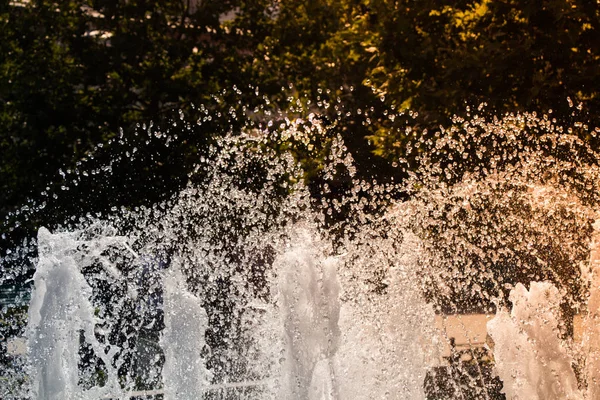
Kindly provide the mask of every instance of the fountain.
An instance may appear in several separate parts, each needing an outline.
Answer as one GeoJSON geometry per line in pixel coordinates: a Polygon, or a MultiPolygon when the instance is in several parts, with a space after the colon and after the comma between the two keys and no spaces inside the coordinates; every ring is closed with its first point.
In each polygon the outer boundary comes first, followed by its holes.
{"type": "Polygon", "coordinates": [[[28,357],[14,355],[1,383],[1,398],[62,399],[134,398],[181,399],[509,399],[596,399],[599,393],[600,337],[598,330],[598,226],[593,226],[600,204],[599,155],[545,116],[521,114],[487,118],[472,114],[467,120],[456,117],[449,128],[422,137],[417,156],[398,164],[415,163],[402,184],[377,184],[357,177],[352,159],[338,135],[326,137],[329,127],[312,113],[306,119],[272,115],[277,124],[247,128],[238,136],[226,135],[200,160],[188,186],[167,202],[134,209],[114,208],[110,215],[90,215],[52,229],[40,228],[36,244],[38,251],[26,332],[28,357]],[[283,142],[300,146],[309,154],[324,142],[330,155],[322,167],[320,195],[315,197],[304,182],[304,172],[292,153],[281,150],[283,142]],[[456,317],[467,338],[469,328],[459,316],[470,313],[488,314],[486,346],[459,343],[435,322],[456,317]],[[27,360],[25,368],[15,369],[22,358],[27,360]]]}

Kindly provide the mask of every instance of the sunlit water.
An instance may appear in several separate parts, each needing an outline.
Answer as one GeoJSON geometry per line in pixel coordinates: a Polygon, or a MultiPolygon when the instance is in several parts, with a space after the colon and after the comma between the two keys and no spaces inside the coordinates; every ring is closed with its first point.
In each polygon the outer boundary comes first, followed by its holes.
{"type": "MultiPolygon", "coordinates": [[[[38,253],[26,328],[27,352],[4,365],[1,398],[64,399],[127,398],[134,395],[168,399],[499,399],[594,399],[600,397],[600,334],[597,320],[600,312],[598,251],[594,228],[599,202],[598,155],[567,130],[588,127],[559,128],[548,116],[520,115],[460,118],[412,143],[408,160],[398,160],[399,167],[410,165],[410,172],[401,184],[379,184],[357,178],[351,155],[329,125],[311,115],[303,119],[271,116],[278,123],[249,128],[221,140],[199,161],[187,187],[167,202],[131,210],[117,208],[109,215],[89,216],[50,231],[41,227],[36,242],[38,253]],[[453,339],[436,329],[435,319],[467,312],[490,313],[486,346],[456,347],[453,339]],[[304,184],[304,172],[291,151],[299,146],[309,153],[322,145],[329,155],[322,167],[318,196],[304,184]]],[[[390,112],[389,119],[402,117],[390,112]]]]}

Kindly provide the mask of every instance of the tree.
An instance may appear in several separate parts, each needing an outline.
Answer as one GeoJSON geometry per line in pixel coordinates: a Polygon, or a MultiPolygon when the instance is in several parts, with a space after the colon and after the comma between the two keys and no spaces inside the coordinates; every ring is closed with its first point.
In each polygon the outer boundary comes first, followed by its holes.
{"type": "Polygon", "coordinates": [[[225,96],[222,91],[247,82],[247,64],[252,58],[252,45],[258,40],[237,29],[230,29],[225,22],[238,11],[241,21],[248,24],[261,8],[238,1],[214,2],[177,1],[157,2],[115,0],[82,2],[63,0],[49,3],[40,1],[4,3],[0,9],[2,29],[0,72],[0,119],[3,128],[0,134],[0,221],[9,247],[35,225],[56,223],[68,216],[105,210],[115,205],[133,206],[141,201],[151,202],[168,195],[183,185],[194,158],[212,136],[220,134],[236,123],[226,112],[233,102],[214,102],[211,95],[225,96]],[[49,192],[58,191],[78,168],[92,170],[121,157],[121,168],[105,180],[89,178],[73,189],[83,195],[55,200],[49,192]],[[191,129],[179,119],[185,113],[189,122],[200,113],[195,105],[205,104],[223,109],[223,119],[191,129]],[[179,138],[171,148],[149,145],[144,153],[140,130],[162,132],[179,138]],[[31,206],[45,203],[51,210],[22,218],[15,214],[23,205],[31,206]],[[135,147],[138,151],[137,170],[134,174],[124,159],[135,147]],[[148,180],[161,178],[166,182],[162,191],[157,191],[148,186],[148,180]],[[121,130],[131,139],[123,146],[121,130]]]}
{"type": "MultiPolygon", "coordinates": [[[[600,13],[595,2],[552,0],[540,2],[524,1],[505,1],[417,2],[407,1],[368,1],[373,24],[369,27],[375,40],[373,45],[378,55],[376,66],[369,71],[367,84],[398,107],[412,109],[419,112],[418,125],[422,128],[436,128],[441,124],[445,125],[453,114],[463,115],[466,107],[486,103],[491,111],[497,114],[519,111],[535,111],[543,113],[553,110],[553,117],[563,121],[571,121],[572,103],[583,103],[588,113],[579,117],[593,125],[600,124],[593,111],[598,107],[598,94],[595,84],[600,73],[596,66],[600,57],[600,13]]],[[[393,157],[401,155],[402,147],[392,145],[403,139],[400,135],[381,130],[374,136],[380,153],[393,157]]]]}

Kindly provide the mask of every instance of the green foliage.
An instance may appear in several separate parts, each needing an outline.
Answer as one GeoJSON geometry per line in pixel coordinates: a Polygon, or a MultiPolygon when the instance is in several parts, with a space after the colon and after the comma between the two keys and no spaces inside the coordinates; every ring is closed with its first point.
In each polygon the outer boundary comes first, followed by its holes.
{"type": "MultiPolygon", "coordinates": [[[[542,2],[524,1],[507,1],[415,2],[406,0],[401,2],[373,1],[369,12],[376,23],[370,27],[377,39],[372,46],[379,52],[376,66],[369,71],[367,84],[400,108],[411,108],[419,113],[419,125],[424,128],[435,128],[440,124],[446,125],[449,117],[456,113],[462,114],[467,105],[474,106],[486,102],[491,110],[499,114],[517,111],[531,111],[546,112],[552,108],[557,119],[570,120],[572,111],[567,100],[569,96],[576,105],[581,102],[593,115],[583,116],[596,126],[599,119],[593,114],[600,104],[596,85],[600,72],[596,66],[600,58],[600,13],[596,4],[586,1],[547,0],[542,2]]],[[[380,131],[374,136],[383,155],[396,156],[402,153],[401,149],[389,145],[398,141],[388,138],[388,131],[380,131]]]]}

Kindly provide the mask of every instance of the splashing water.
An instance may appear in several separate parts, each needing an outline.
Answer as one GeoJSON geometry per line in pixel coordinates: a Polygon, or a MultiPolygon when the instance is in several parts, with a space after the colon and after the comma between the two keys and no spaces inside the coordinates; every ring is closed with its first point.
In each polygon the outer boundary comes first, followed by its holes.
{"type": "Polygon", "coordinates": [[[276,114],[264,130],[252,125],[217,142],[199,162],[186,187],[170,200],[131,210],[115,208],[110,215],[94,216],[38,233],[36,269],[27,325],[28,356],[12,355],[13,365],[6,368],[1,398],[88,399],[144,396],[168,399],[494,399],[597,398],[600,351],[597,245],[592,243],[600,198],[599,154],[546,116],[523,114],[486,118],[477,115],[453,119],[450,127],[431,134],[424,131],[408,150],[406,177],[401,184],[379,184],[357,177],[352,157],[331,125],[313,116],[303,119],[276,114]],[[487,323],[488,345],[461,344],[435,323],[467,313],[494,314],[487,323]],[[320,150],[328,153],[319,169],[319,190],[306,186],[298,154],[316,155],[320,150]],[[17,360],[28,358],[28,367],[19,371],[17,360]]]}

